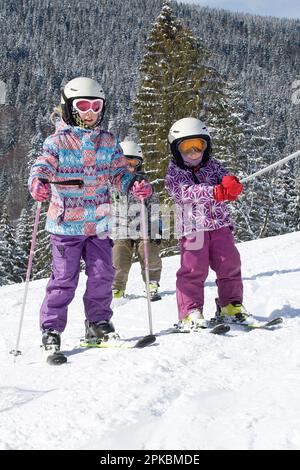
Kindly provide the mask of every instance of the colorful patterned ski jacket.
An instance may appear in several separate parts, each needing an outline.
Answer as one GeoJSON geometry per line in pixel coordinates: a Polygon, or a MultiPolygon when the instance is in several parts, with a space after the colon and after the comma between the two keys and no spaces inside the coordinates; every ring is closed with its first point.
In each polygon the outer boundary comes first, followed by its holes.
{"type": "Polygon", "coordinates": [[[74,236],[79,235],[91,236],[95,235],[104,236],[110,233],[111,227],[111,186],[122,194],[126,194],[134,179],[134,175],[126,170],[127,162],[117,139],[112,133],[97,128],[87,129],[67,125],[61,120],[54,134],[50,135],[44,142],[42,155],[38,157],[36,161],[32,166],[28,184],[30,192],[33,178],[39,178],[57,182],[75,180],[80,180],[81,184],[75,185],[51,185],[51,199],[47,215],[46,230],[53,234],[74,236]]]}
{"type": "Polygon", "coordinates": [[[216,201],[213,196],[213,190],[214,186],[220,183],[223,177],[228,173],[216,159],[210,158],[205,166],[195,170],[187,167],[183,169],[178,166],[173,160],[170,162],[165,180],[165,186],[168,192],[177,205],[176,210],[177,215],[176,219],[177,237],[181,238],[193,232],[215,230],[226,226],[233,227],[232,221],[226,203],[216,201]]]}

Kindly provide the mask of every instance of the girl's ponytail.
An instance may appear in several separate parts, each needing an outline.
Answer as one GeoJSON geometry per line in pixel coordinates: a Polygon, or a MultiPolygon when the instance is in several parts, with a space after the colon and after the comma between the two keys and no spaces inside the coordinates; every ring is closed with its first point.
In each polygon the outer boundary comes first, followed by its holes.
{"type": "Polygon", "coordinates": [[[62,110],[61,105],[59,105],[54,107],[52,112],[50,116],[50,120],[52,124],[56,127],[56,124],[57,120],[62,118],[62,110]]]}

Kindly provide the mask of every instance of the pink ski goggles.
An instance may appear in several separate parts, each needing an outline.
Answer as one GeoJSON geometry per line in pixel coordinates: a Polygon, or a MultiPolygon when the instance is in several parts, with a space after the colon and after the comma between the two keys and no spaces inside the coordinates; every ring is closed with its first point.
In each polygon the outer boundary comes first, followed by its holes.
{"type": "Polygon", "coordinates": [[[79,99],[75,99],[72,103],[73,108],[77,111],[82,113],[86,113],[90,111],[96,114],[100,113],[102,109],[104,104],[102,99],[96,99],[92,100],[80,98],[79,99]]]}

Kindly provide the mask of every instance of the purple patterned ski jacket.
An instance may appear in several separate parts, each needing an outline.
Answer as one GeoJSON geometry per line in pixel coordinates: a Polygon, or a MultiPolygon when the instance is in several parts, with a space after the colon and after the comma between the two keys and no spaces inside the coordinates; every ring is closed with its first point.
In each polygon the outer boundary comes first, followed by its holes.
{"type": "Polygon", "coordinates": [[[169,194],[173,199],[176,204],[176,219],[177,237],[180,238],[193,232],[215,230],[227,226],[234,227],[226,203],[216,201],[213,196],[213,190],[214,186],[220,183],[223,177],[228,173],[215,158],[210,158],[206,165],[197,170],[193,170],[189,168],[182,169],[173,161],[170,162],[165,180],[165,186],[169,194]]]}

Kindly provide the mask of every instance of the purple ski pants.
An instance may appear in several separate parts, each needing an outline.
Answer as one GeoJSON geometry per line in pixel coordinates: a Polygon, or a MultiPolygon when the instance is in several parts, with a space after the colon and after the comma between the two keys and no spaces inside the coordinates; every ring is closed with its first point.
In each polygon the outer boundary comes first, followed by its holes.
{"type": "Polygon", "coordinates": [[[241,276],[241,263],[239,253],[235,245],[233,236],[230,227],[225,227],[217,230],[201,232],[201,240],[203,240],[198,249],[189,249],[196,237],[183,237],[181,241],[181,266],[177,273],[176,292],[179,318],[180,320],[187,315],[190,310],[196,308],[203,308],[204,302],[204,284],[209,272],[209,267],[215,271],[217,278],[216,282],[218,289],[218,294],[220,306],[222,307],[234,301],[242,302],[243,298],[243,286],[241,276]]]}
{"type": "Polygon", "coordinates": [[[115,270],[112,265],[112,242],[109,238],[101,239],[96,236],[87,237],[85,236],[67,236],[51,235],[52,261],[52,274],[47,285],[45,297],[40,312],[40,325],[42,329],[47,328],[52,328],[60,332],[64,331],[67,323],[67,312],[68,306],[74,297],[79,278],[80,270],[80,261],[82,257],[85,261],[87,278],[86,289],[83,298],[86,319],[92,322],[104,320],[109,320],[112,316],[112,311],[110,307],[112,299],[112,284],[115,270]]]}

